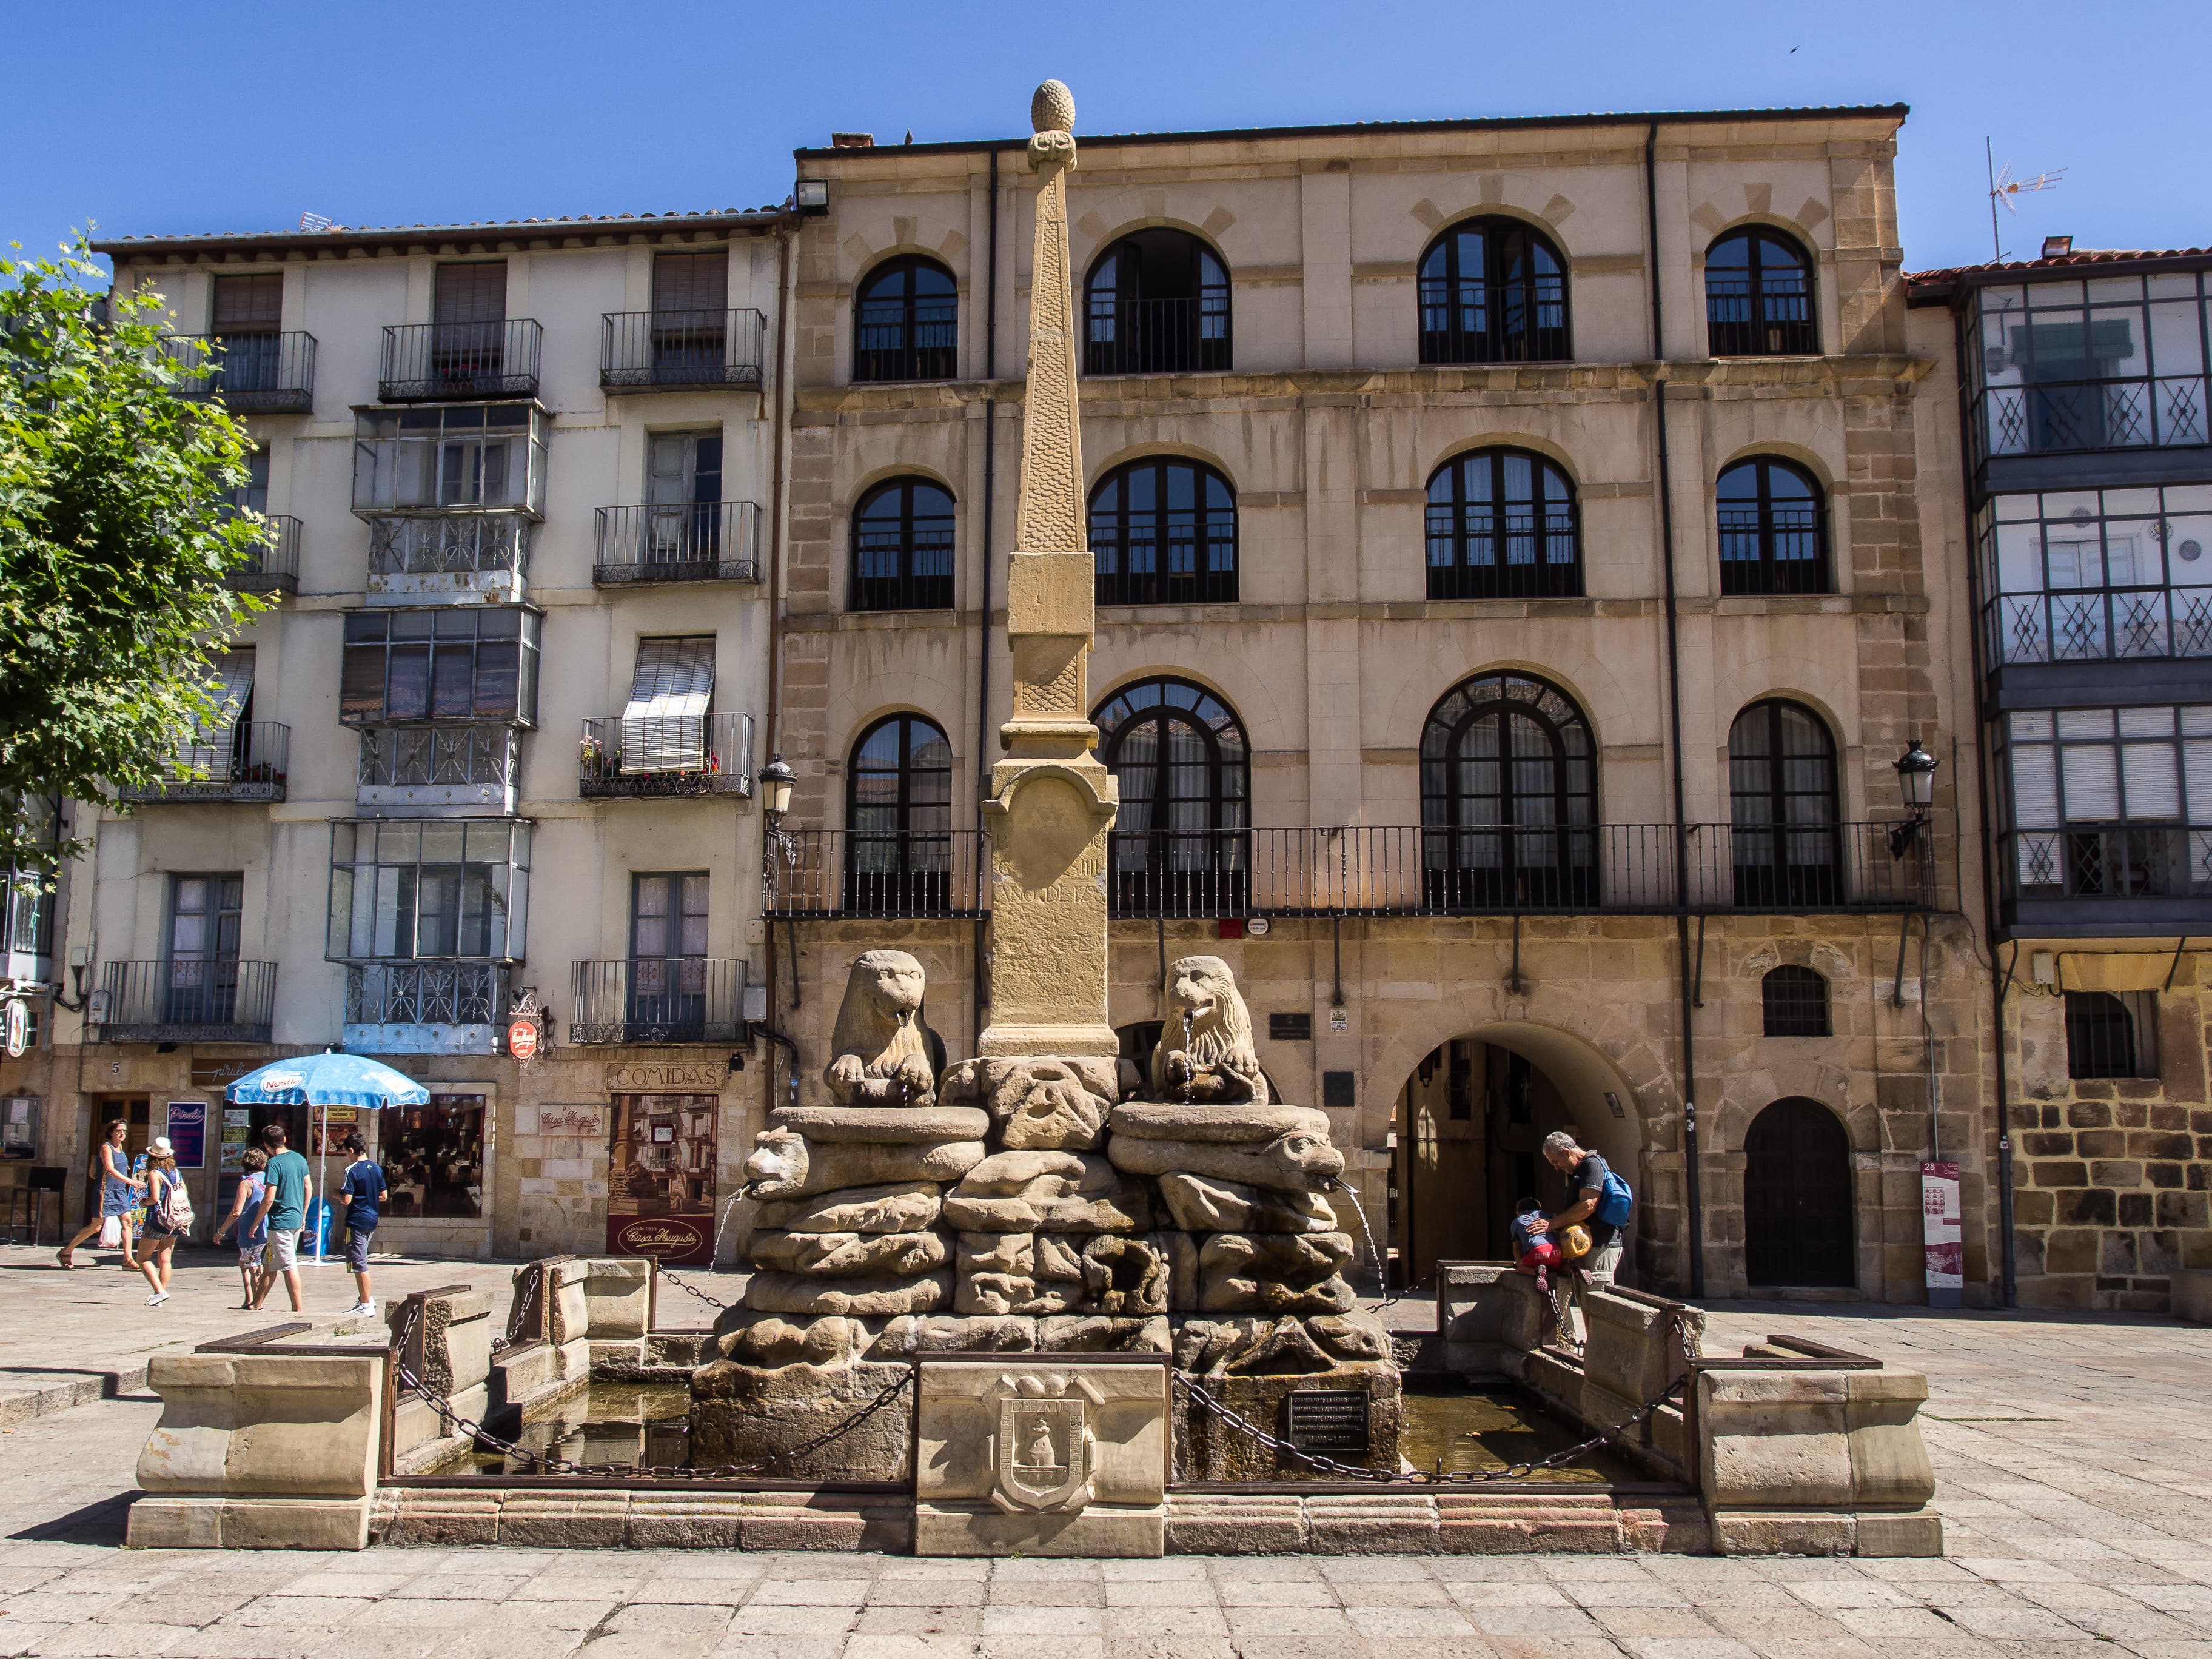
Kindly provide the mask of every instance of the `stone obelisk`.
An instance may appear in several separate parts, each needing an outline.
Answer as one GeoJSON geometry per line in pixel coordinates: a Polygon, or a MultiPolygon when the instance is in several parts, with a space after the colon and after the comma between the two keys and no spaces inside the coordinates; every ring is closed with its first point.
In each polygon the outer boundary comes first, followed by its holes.
{"type": "Polygon", "coordinates": [[[1070,267],[1066,174],[1076,166],[1073,98],[1064,83],[1048,80],[1033,95],[1028,166],[1038,174],[1030,292],[1030,327],[1015,544],[1007,566],[1007,626],[1012,663],[1012,716],[1000,730],[1006,757],[996,763],[985,817],[993,831],[994,893],[991,1022],[980,1040],[983,1056],[1101,1056],[1118,1052],[1107,1008],[1107,836],[1118,803],[1115,781],[1094,754],[1097,730],[1088,719],[1085,665],[1093,635],[1095,566],[1087,545],[1076,380],[1076,314],[1070,267]]]}

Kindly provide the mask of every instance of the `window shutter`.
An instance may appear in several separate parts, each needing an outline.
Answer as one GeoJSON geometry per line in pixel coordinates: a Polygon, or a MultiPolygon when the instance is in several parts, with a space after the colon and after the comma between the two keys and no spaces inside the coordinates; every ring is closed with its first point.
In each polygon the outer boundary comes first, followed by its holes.
{"type": "Polygon", "coordinates": [[[2128,821],[2177,818],[2180,814],[2180,782],[2175,744],[2170,741],[2157,743],[2136,743],[2123,744],[2121,753],[2125,812],[2128,821]]]}
{"type": "Polygon", "coordinates": [[[2100,744],[2068,745],[2062,750],[2065,821],[2069,823],[2098,823],[2112,822],[2119,817],[2120,806],[2116,750],[2112,745],[2100,744]]]}
{"type": "Polygon", "coordinates": [[[492,262],[442,264],[436,268],[434,287],[434,322],[443,325],[504,322],[507,272],[505,260],[492,262]]]}
{"type": "Polygon", "coordinates": [[[2183,744],[2185,787],[2185,796],[2187,822],[2196,826],[2212,826],[2212,740],[2187,740],[2183,744]]]}
{"type": "Polygon", "coordinates": [[[713,690],[714,637],[711,636],[640,641],[633,687],[622,721],[622,773],[636,774],[702,769],[706,763],[706,720],[713,690]]]}
{"type": "MultiPolygon", "coordinates": [[[[2014,743],[2010,750],[2014,828],[2055,827],[2059,822],[2055,750],[2048,743],[2014,743]]],[[[2018,722],[2015,718],[2014,731],[2017,736],[2018,722]]]]}
{"type": "Polygon", "coordinates": [[[711,252],[661,253],[655,256],[653,307],[655,313],[720,311],[726,307],[729,257],[726,250],[717,249],[711,252]]]}

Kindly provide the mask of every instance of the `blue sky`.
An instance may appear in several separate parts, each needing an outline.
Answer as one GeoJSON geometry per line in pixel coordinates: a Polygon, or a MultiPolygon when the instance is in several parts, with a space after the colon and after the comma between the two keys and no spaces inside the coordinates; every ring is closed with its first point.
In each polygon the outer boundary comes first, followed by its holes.
{"type": "Polygon", "coordinates": [[[356,225],[759,205],[787,194],[793,146],[824,143],[833,127],[926,141],[1023,134],[1029,90],[1048,74],[1074,86],[1082,131],[1100,132],[1453,117],[1906,101],[1914,112],[1902,135],[1899,182],[1907,264],[1919,269],[1990,256],[1983,137],[2021,173],[2065,166],[2062,189],[2021,203],[2002,228],[2008,254],[2032,253],[2045,232],[2069,231],[2083,246],[2187,246],[2212,242],[2212,123],[2203,118],[2212,4],[2190,4],[1724,3],[956,3],[746,5],[313,0],[83,6],[0,0],[12,133],[0,179],[0,237],[41,252],[88,221],[110,234],[283,228],[309,210],[356,225]]]}

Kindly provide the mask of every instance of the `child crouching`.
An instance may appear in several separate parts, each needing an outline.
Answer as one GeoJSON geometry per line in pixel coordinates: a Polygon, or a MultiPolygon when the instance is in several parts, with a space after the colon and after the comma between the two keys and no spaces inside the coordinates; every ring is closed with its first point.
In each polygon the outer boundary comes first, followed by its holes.
{"type": "Polygon", "coordinates": [[[1532,1228],[1531,1222],[1543,1223],[1548,1220],[1535,1197],[1526,1195],[1516,1201],[1516,1218],[1510,1230],[1517,1270],[1534,1276],[1540,1291],[1550,1292],[1550,1269],[1561,1264],[1562,1258],[1558,1246],[1540,1226],[1532,1228]]]}

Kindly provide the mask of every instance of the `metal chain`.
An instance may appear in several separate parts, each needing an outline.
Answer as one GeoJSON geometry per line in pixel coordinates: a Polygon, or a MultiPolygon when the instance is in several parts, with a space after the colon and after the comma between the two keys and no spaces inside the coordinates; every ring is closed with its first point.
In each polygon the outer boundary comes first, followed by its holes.
{"type": "Polygon", "coordinates": [[[799,1443],[747,1464],[653,1466],[628,1463],[586,1464],[541,1454],[490,1432],[482,1424],[453,1412],[448,1402],[431,1391],[407,1367],[404,1356],[420,1321],[420,1303],[410,1304],[408,1320],[397,1341],[400,1356],[394,1367],[402,1386],[435,1412],[450,1434],[462,1435],[544,1471],[568,1476],[666,1480],[725,1480],[759,1474],[830,1444],[860,1427],[914,1385],[914,1373],[910,1370],[850,1417],[799,1443]]]}
{"type": "MultiPolygon", "coordinates": [[[[751,1182],[740,1185],[732,1194],[723,1211],[710,1251],[709,1269],[714,1271],[719,1265],[720,1243],[737,1205],[750,1194],[751,1182]]],[[[727,1310],[734,1304],[722,1301],[687,1281],[664,1264],[659,1264],[658,1270],[659,1275],[698,1300],[719,1310],[727,1310]]]]}
{"type": "MultiPolygon", "coordinates": [[[[543,1275],[542,1268],[532,1273],[526,1268],[523,1293],[520,1305],[512,1311],[508,1322],[509,1328],[526,1336],[527,1328],[526,1319],[536,1293],[538,1281],[543,1275]]],[[[502,1336],[492,1340],[491,1351],[495,1353],[501,1352],[519,1339],[502,1336]]]]}

